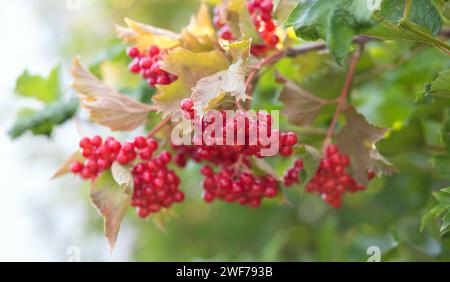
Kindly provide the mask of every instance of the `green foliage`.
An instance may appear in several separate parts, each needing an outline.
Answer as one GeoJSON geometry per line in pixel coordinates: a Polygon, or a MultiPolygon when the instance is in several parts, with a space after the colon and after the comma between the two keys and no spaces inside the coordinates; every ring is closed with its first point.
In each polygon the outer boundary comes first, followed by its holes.
{"type": "Polygon", "coordinates": [[[426,86],[426,94],[437,96],[445,97],[449,98],[450,96],[450,69],[444,71],[439,74],[438,78],[426,86]]]}
{"type": "Polygon", "coordinates": [[[14,139],[24,134],[25,132],[30,131],[35,135],[41,135],[50,136],[54,128],[59,125],[72,118],[78,110],[79,104],[77,99],[72,99],[68,101],[63,100],[54,102],[45,106],[43,109],[39,110],[30,109],[26,108],[21,110],[18,114],[15,122],[9,132],[10,137],[14,139]]]}
{"type": "Polygon", "coordinates": [[[50,103],[56,101],[61,95],[60,91],[60,87],[59,66],[55,66],[52,70],[49,75],[45,78],[41,76],[37,75],[32,75],[26,70],[17,78],[15,90],[17,94],[22,96],[35,98],[45,103],[50,103]]]}
{"type": "Polygon", "coordinates": [[[351,0],[336,1],[320,0],[303,0],[298,3],[296,7],[291,13],[287,21],[286,26],[293,26],[298,36],[306,40],[313,40],[322,39],[326,40],[331,52],[336,58],[339,63],[342,63],[347,56],[354,36],[371,27],[373,23],[372,18],[372,13],[369,9],[365,1],[351,0]]]}

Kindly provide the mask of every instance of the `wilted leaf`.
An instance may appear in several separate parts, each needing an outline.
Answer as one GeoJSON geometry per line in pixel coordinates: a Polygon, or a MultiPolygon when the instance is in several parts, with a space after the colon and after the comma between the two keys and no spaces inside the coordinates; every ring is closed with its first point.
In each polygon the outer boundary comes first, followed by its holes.
{"type": "Polygon", "coordinates": [[[17,79],[15,88],[15,92],[20,95],[35,98],[47,104],[56,101],[60,96],[59,71],[59,66],[55,66],[52,70],[49,75],[45,78],[41,76],[35,75],[30,75],[26,69],[17,79]]]}
{"type": "Polygon", "coordinates": [[[296,125],[303,126],[309,125],[313,122],[316,117],[320,112],[323,106],[330,104],[330,102],[317,97],[309,93],[291,81],[287,81],[284,88],[280,94],[279,99],[283,104],[282,114],[286,116],[289,122],[296,125]]]}
{"type": "Polygon", "coordinates": [[[133,177],[129,169],[128,168],[121,165],[117,162],[114,162],[111,167],[111,171],[113,178],[116,182],[117,184],[122,185],[126,185],[128,186],[132,184],[133,177]]]}
{"type": "Polygon", "coordinates": [[[398,171],[397,170],[391,162],[387,160],[384,156],[382,156],[378,150],[374,149],[373,148],[370,152],[370,162],[369,166],[370,170],[371,171],[375,172],[377,176],[387,175],[391,175],[398,171]]]}
{"type": "Polygon", "coordinates": [[[127,28],[116,25],[116,30],[118,37],[122,39],[125,43],[134,44],[138,46],[141,50],[145,50],[152,45],[156,45],[163,49],[167,48],[171,48],[175,46],[180,45],[180,35],[172,32],[172,31],[162,29],[148,25],[126,18],[125,21],[129,27],[127,28]]]}
{"type": "Polygon", "coordinates": [[[350,157],[352,165],[355,180],[360,184],[366,186],[368,182],[368,171],[376,169],[378,167],[373,167],[375,161],[371,159],[372,155],[377,157],[375,164],[378,164],[381,158],[380,154],[374,152],[376,142],[383,138],[387,130],[386,129],[377,127],[369,123],[362,114],[358,113],[353,106],[349,106],[344,113],[346,118],[346,124],[337,135],[337,142],[342,152],[350,157]]]}
{"type": "Polygon", "coordinates": [[[53,179],[64,175],[69,173],[70,171],[70,167],[74,162],[78,161],[82,161],[84,158],[81,153],[81,152],[77,150],[77,151],[72,154],[61,166],[55,173],[51,178],[53,179]]]}
{"type": "Polygon", "coordinates": [[[327,43],[328,47],[339,63],[342,63],[347,56],[354,36],[371,27],[374,22],[372,20],[372,11],[370,11],[366,1],[356,0],[331,1],[329,0],[303,0],[298,2],[297,6],[291,13],[287,21],[286,26],[292,26],[299,37],[306,40],[313,40],[324,39],[327,43]]]}
{"type": "Polygon", "coordinates": [[[19,112],[15,121],[12,127],[8,132],[9,136],[14,139],[24,134],[25,132],[30,131],[35,135],[41,135],[50,136],[55,126],[62,124],[73,117],[77,112],[79,104],[77,99],[72,99],[69,101],[59,101],[46,105],[42,110],[27,109],[23,109],[19,112]]]}
{"type": "Polygon", "coordinates": [[[143,124],[146,120],[149,112],[155,110],[152,107],[134,100],[118,92],[106,85],[88,71],[79,63],[78,59],[73,59],[72,75],[74,80],[71,86],[76,90],[80,97],[85,108],[90,112],[91,118],[97,123],[108,127],[114,130],[128,131],[134,129],[143,124]]]}
{"type": "Polygon", "coordinates": [[[190,23],[187,27],[182,30],[181,36],[182,44],[184,48],[194,52],[203,52],[213,50],[217,43],[216,32],[210,18],[208,8],[206,4],[202,3],[196,16],[191,17],[190,23]]]}
{"type": "Polygon", "coordinates": [[[166,115],[178,110],[180,101],[184,98],[191,97],[192,89],[201,78],[209,76],[223,70],[227,69],[230,63],[224,54],[220,51],[216,50],[208,52],[194,53],[185,49],[178,48],[167,55],[161,68],[178,76],[177,80],[169,85],[157,85],[158,93],[153,96],[152,100],[156,109],[166,115]]]}
{"type": "Polygon", "coordinates": [[[99,212],[104,218],[104,226],[105,236],[107,237],[111,250],[113,250],[121,224],[127,208],[130,203],[131,197],[131,192],[128,186],[117,184],[113,178],[110,171],[105,171],[93,182],[90,190],[92,202],[99,212]]]}
{"type": "MultiPolygon", "coordinates": [[[[250,40],[247,40],[242,46],[240,55],[237,59],[228,69],[200,79],[192,90],[192,97],[194,101],[194,108],[201,112],[214,107],[226,94],[228,94],[235,98],[237,101],[241,100],[245,101],[246,95],[245,79],[247,71],[248,60],[250,49],[250,40]]],[[[236,56],[237,48],[232,46],[231,48],[233,57],[236,56]]]]}

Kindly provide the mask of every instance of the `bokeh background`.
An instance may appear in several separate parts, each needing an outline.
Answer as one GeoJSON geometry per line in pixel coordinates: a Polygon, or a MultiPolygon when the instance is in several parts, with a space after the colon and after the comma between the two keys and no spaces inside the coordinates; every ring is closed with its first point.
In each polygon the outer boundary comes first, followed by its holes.
{"type": "MultiPolygon", "coordinates": [[[[0,176],[1,183],[0,210],[0,260],[65,261],[70,257],[70,247],[80,248],[82,261],[248,261],[366,261],[369,256],[366,252],[369,246],[378,246],[382,252],[382,259],[400,261],[422,260],[429,261],[450,259],[450,240],[439,235],[439,222],[432,223],[423,232],[419,231],[420,219],[430,206],[431,192],[447,186],[449,182],[436,175],[425,153],[429,153],[423,145],[401,155],[396,154],[396,146],[407,144],[408,140],[389,142],[381,147],[382,151],[394,157],[394,162],[402,172],[394,176],[373,181],[368,191],[348,197],[342,209],[336,210],[328,207],[315,195],[305,195],[294,189],[286,195],[291,205],[268,203],[255,210],[243,207],[218,203],[207,205],[201,199],[200,175],[194,172],[199,167],[192,164],[180,174],[186,179],[182,187],[187,193],[187,201],[175,209],[176,215],[167,222],[163,232],[151,222],[138,219],[131,210],[124,221],[115,250],[111,255],[102,233],[102,219],[89,204],[87,184],[72,176],[50,181],[51,175],[76,147],[80,136],[96,133],[107,134],[108,130],[90,125],[84,113],[54,129],[52,138],[31,136],[30,132],[12,141],[7,134],[19,110],[24,107],[40,107],[39,102],[14,95],[15,79],[27,68],[31,74],[47,75],[55,65],[60,65],[65,82],[63,95],[74,95],[67,86],[70,80],[68,73],[71,58],[77,55],[87,64],[108,56],[105,52],[122,48],[115,38],[114,24],[123,24],[123,18],[127,17],[176,31],[186,24],[199,5],[198,0],[69,0],[18,0],[2,1],[0,11],[0,176]]],[[[395,68],[378,69],[376,74],[361,75],[353,98],[369,119],[381,126],[401,128],[415,110],[415,95],[442,70],[450,66],[448,57],[431,48],[426,48],[403,62],[398,62],[395,68]]],[[[391,43],[387,45],[370,45],[366,63],[385,66],[412,47],[405,43],[391,43]]],[[[277,105],[272,100],[277,89],[263,78],[263,82],[258,89],[261,99],[254,102],[262,106],[277,105]]],[[[137,79],[124,74],[112,64],[100,67],[100,72],[108,78],[121,77],[121,86],[133,85],[137,79]]],[[[422,121],[427,131],[423,133],[432,150],[439,146],[439,123],[431,121],[422,121]]],[[[343,75],[338,71],[322,78],[320,87],[330,87],[343,75]]],[[[297,79],[302,81],[304,74],[288,62],[280,62],[286,76],[298,71],[297,79]]],[[[315,68],[316,54],[300,59],[307,71],[315,68]]]]}

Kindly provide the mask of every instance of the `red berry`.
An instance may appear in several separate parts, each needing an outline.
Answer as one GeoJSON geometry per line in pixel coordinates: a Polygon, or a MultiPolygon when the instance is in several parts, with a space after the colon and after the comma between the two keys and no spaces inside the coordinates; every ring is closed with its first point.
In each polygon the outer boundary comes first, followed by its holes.
{"type": "Polygon", "coordinates": [[[139,56],[140,54],[139,49],[136,47],[130,47],[129,49],[128,47],[127,53],[129,57],[134,58],[139,56]]]}

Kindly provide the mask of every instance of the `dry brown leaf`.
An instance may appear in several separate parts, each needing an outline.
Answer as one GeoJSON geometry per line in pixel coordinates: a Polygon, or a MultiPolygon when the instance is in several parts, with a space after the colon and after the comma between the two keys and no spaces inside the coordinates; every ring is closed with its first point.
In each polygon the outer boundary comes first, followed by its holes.
{"type": "Polygon", "coordinates": [[[146,122],[147,118],[149,112],[154,111],[153,107],[136,101],[129,97],[118,92],[106,85],[82,66],[77,58],[73,59],[72,75],[74,80],[71,85],[77,92],[81,99],[83,105],[90,113],[91,119],[97,123],[108,127],[114,130],[125,131],[129,131],[134,129],[146,122]]]}
{"type": "Polygon", "coordinates": [[[350,157],[352,165],[355,180],[360,184],[366,186],[368,182],[368,171],[374,168],[373,166],[375,161],[377,161],[378,165],[380,160],[384,159],[376,150],[375,143],[384,137],[387,129],[377,127],[369,123],[363,115],[357,112],[357,110],[352,106],[348,106],[344,113],[346,118],[346,124],[337,135],[337,142],[342,152],[350,157]],[[377,159],[371,159],[376,155],[377,159]]]}
{"type": "Polygon", "coordinates": [[[83,160],[83,157],[81,153],[78,150],[72,154],[61,166],[54,174],[51,178],[52,179],[57,178],[69,173],[70,171],[70,167],[74,162],[83,160]]]}
{"type": "Polygon", "coordinates": [[[290,123],[301,126],[308,126],[314,121],[316,117],[320,112],[323,106],[332,103],[312,95],[291,81],[286,81],[285,87],[281,93],[279,99],[283,104],[282,114],[285,115],[290,123]]]}

